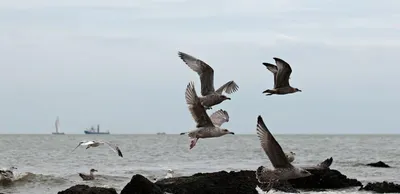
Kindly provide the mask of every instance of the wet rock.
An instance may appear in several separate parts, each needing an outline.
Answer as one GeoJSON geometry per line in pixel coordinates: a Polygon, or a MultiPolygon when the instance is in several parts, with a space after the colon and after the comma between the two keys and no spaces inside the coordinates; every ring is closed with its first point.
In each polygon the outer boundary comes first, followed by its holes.
{"type": "Polygon", "coordinates": [[[193,193],[200,194],[235,194],[239,193],[248,194],[257,194],[256,187],[258,182],[255,177],[255,171],[245,171],[233,172],[219,171],[221,172],[207,173],[198,173],[191,176],[179,177],[170,178],[161,180],[156,182],[157,185],[162,188],[165,192],[177,194],[189,194],[193,193]]]}
{"type": "MultiPolygon", "coordinates": [[[[236,194],[246,193],[247,194],[252,193],[256,194],[257,192],[255,188],[258,186],[264,191],[265,186],[258,183],[255,176],[255,171],[243,170],[238,172],[229,172],[223,171],[211,173],[199,173],[191,176],[170,178],[157,181],[156,184],[165,191],[176,194],[196,193],[200,194],[207,193],[219,193],[223,194],[227,193],[236,194]]],[[[313,176],[290,180],[288,182],[289,184],[283,182],[279,183],[273,187],[274,189],[293,193],[298,192],[297,189],[313,191],[322,191],[325,189],[339,189],[358,186],[362,186],[361,182],[355,179],[350,179],[336,170],[329,169],[329,167],[332,163],[332,158],[329,158],[320,164],[315,166],[307,167],[302,167],[313,173],[313,176]]]]}
{"type": "Polygon", "coordinates": [[[386,181],[382,182],[369,183],[364,187],[360,188],[360,190],[371,191],[373,191],[379,193],[400,193],[400,185],[392,183],[393,182],[387,182],[386,181]]]}
{"type": "Polygon", "coordinates": [[[386,168],[390,168],[390,166],[385,163],[381,161],[377,161],[379,162],[371,163],[367,164],[367,166],[376,167],[386,168]]]}
{"type": "Polygon", "coordinates": [[[113,188],[94,187],[91,187],[87,185],[75,185],[63,191],[58,192],[58,194],[117,194],[116,190],[113,188]]]}
{"type": "Polygon", "coordinates": [[[163,191],[155,184],[146,178],[139,174],[137,174],[132,177],[130,182],[125,186],[121,192],[121,194],[163,194],[163,191]]]}
{"type": "MultiPolygon", "coordinates": [[[[224,171],[209,173],[198,173],[191,176],[176,177],[163,179],[153,183],[141,175],[134,175],[131,181],[125,187],[121,194],[138,194],[145,193],[160,194],[164,192],[179,194],[190,194],[194,193],[199,194],[257,194],[256,186],[259,186],[262,190],[265,186],[258,183],[255,176],[255,171],[251,170],[243,170],[236,172],[233,171],[229,172],[224,171]]],[[[275,190],[280,190],[286,192],[298,192],[297,189],[313,191],[322,191],[325,189],[340,189],[358,186],[362,186],[361,182],[355,179],[350,179],[336,170],[328,169],[334,159],[330,158],[317,165],[303,168],[311,172],[314,176],[291,180],[287,182],[281,182],[274,186],[275,190]]]]}

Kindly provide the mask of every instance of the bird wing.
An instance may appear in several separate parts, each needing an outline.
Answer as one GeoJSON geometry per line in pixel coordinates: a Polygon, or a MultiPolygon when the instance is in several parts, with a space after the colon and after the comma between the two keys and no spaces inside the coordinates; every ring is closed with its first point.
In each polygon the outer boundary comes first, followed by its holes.
{"type": "Polygon", "coordinates": [[[228,122],[229,122],[229,116],[227,112],[227,111],[221,109],[217,111],[212,114],[211,114],[210,118],[213,124],[216,126],[220,127],[223,123],[228,122]]]}
{"type": "Polygon", "coordinates": [[[279,58],[274,57],[273,59],[274,59],[278,69],[277,75],[276,86],[278,88],[289,86],[289,79],[292,72],[292,70],[289,64],[283,60],[279,58]]]}
{"type": "Polygon", "coordinates": [[[72,152],[80,146],[82,146],[92,144],[95,142],[93,141],[83,141],[79,142],[79,143],[72,151],[72,152]]]}
{"type": "Polygon", "coordinates": [[[216,93],[221,94],[225,91],[228,94],[230,94],[237,91],[239,87],[233,80],[231,81],[230,81],[226,83],[216,90],[216,93]]]}
{"type": "Polygon", "coordinates": [[[197,72],[200,77],[201,85],[201,92],[202,96],[205,96],[214,92],[215,91],[214,86],[214,70],[207,64],[201,60],[198,59],[192,56],[182,52],[178,52],[178,56],[194,71],[197,72]]]}
{"type": "Polygon", "coordinates": [[[258,115],[257,126],[257,134],[260,140],[261,144],[261,146],[264,150],[271,162],[275,169],[276,168],[285,168],[292,167],[292,166],[285,155],[281,147],[270,132],[264,123],[262,117],[258,115]]]}
{"type": "Polygon", "coordinates": [[[264,62],[264,63],[261,64],[265,65],[268,70],[273,73],[274,77],[274,88],[276,88],[277,76],[278,69],[277,66],[274,65],[269,63],[264,62]]]}
{"type": "Polygon", "coordinates": [[[205,109],[201,103],[199,97],[197,96],[193,82],[190,82],[187,86],[185,94],[186,103],[187,103],[189,110],[193,118],[196,123],[196,127],[201,127],[214,126],[212,122],[205,109]]]}
{"type": "Polygon", "coordinates": [[[118,156],[123,157],[122,153],[118,146],[115,145],[108,142],[101,142],[107,144],[109,148],[111,148],[114,152],[118,153],[118,156]]]}

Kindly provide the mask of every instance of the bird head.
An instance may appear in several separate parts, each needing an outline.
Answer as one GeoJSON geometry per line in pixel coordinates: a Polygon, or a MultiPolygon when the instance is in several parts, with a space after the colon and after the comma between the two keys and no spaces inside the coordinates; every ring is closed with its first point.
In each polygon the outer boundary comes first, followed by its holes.
{"type": "Polygon", "coordinates": [[[226,100],[230,100],[232,99],[224,95],[219,96],[222,98],[220,99],[226,100]]]}
{"type": "Polygon", "coordinates": [[[222,133],[225,134],[230,134],[234,135],[236,133],[232,132],[231,132],[227,129],[221,129],[222,133]]]}
{"type": "Polygon", "coordinates": [[[90,172],[99,172],[95,169],[91,169],[90,172]]]}

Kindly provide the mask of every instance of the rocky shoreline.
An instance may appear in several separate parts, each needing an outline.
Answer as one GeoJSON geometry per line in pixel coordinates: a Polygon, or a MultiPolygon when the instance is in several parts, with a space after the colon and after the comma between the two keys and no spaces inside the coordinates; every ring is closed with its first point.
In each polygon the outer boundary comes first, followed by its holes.
{"type": "MultiPolygon", "coordinates": [[[[139,174],[134,175],[128,184],[122,189],[121,194],[162,194],[166,193],[181,194],[257,194],[256,186],[264,190],[265,185],[260,185],[256,179],[254,170],[242,170],[237,172],[231,171],[230,172],[222,171],[210,173],[199,173],[189,176],[176,177],[159,180],[154,183],[143,176],[139,174]]],[[[314,175],[308,177],[290,180],[288,184],[280,183],[273,188],[285,192],[296,193],[300,190],[307,191],[323,191],[327,189],[342,189],[360,187],[359,190],[370,191],[381,193],[400,193],[400,186],[393,183],[384,182],[372,183],[363,186],[361,182],[356,179],[349,178],[338,171],[329,168],[332,162],[332,157],[316,166],[308,167],[303,167],[314,175]]],[[[76,185],[63,191],[58,192],[58,194],[117,194],[116,190],[112,188],[90,187],[86,185],[76,185]]]]}

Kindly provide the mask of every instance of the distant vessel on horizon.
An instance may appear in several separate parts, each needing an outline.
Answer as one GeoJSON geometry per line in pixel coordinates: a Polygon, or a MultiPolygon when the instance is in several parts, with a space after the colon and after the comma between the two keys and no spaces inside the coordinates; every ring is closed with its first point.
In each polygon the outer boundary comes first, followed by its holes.
{"type": "Polygon", "coordinates": [[[98,124],[97,126],[97,131],[93,126],[88,130],[84,130],[84,133],[87,134],[110,134],[110,133],[109,131],[105,132],[100,132],[100,128],[98,124]]]}
{"type": "Polygon", "coordinates": [[[160,135],[166,135],[166,133],[164,132],[158,132],[155,134],[160,135]]]}
{"type": "Polygon", "coordinates": [[[56,132],[52,132],[52,134],[57,135],[64,135],[64,132],[59,132],[59,118],[57,115],[57,118],[55,122],[55,124],[56,132]]]}

